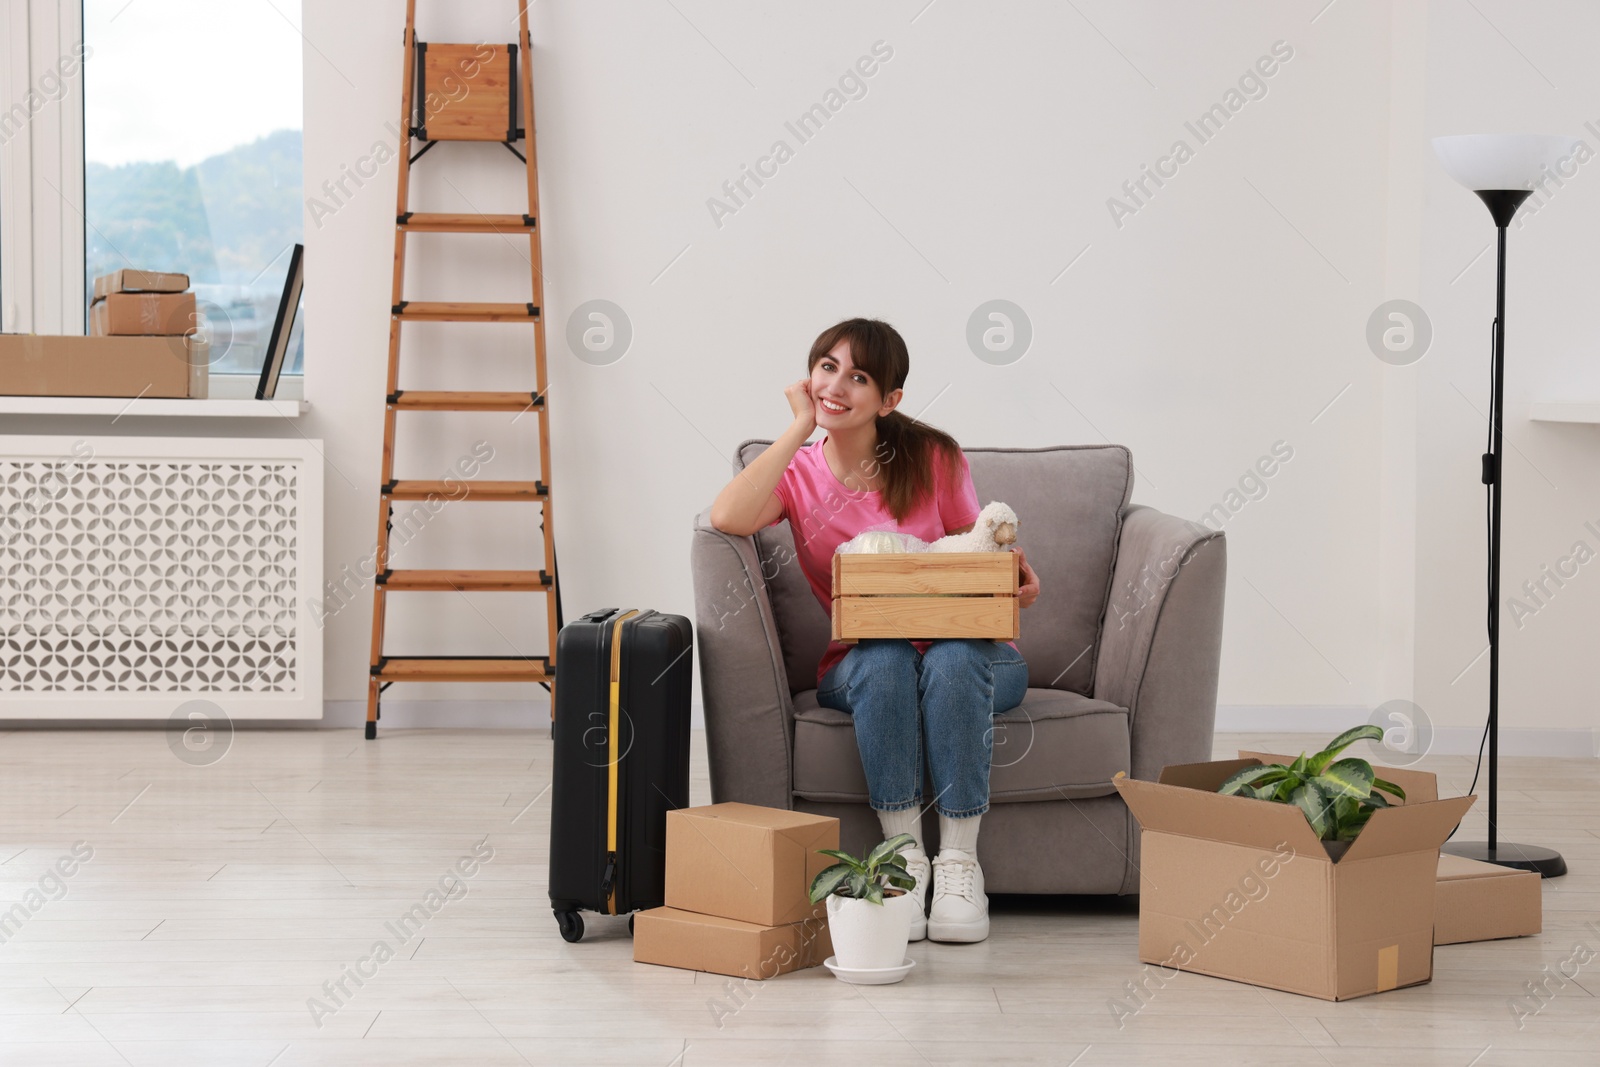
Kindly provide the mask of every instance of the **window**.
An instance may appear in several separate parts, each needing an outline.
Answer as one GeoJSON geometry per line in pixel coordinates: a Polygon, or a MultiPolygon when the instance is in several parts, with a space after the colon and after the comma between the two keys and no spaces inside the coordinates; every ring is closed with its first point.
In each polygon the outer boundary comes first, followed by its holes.
{"type": "MultiPolygon", "coordinates": [[[[299,0],[256,0],[250,3],[178,0],[83,0],[84,252],[85,302],[92,296],[92,277],[125,267],[189,274],[204,330],[211,342],[211,374],[259,375],[294,244],[303,242],[301,14],[299,0]]],[[[283,373],[302,374],[303,342],[299,315],[283,373]]]]}

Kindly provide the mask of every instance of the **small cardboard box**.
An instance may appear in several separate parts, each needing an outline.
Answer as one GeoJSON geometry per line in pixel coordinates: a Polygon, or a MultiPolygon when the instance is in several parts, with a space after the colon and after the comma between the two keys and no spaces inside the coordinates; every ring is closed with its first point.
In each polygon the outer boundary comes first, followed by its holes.
{"type": "Polygon", "coordinates": [[[1434,945],[1443,945],[1539,934],[1542,929],[1542,878],[1537,872],[1520,870],[1441,853],[1437,870],[1434,945]]]}
{"type": "Polygon", "coordinates": [[[93,284],[93,300],[99,300],[112,293],[125,292],[182,293],[189,288],[190,280],[187,274],[124,269],[96,277],[93,284]]]}
{"type": "Polygon", "coordinates": [[[832,564],[832,639],[848,644],[863,638],[903,637],[908,639],[981,638],[1009,641],[1020,636],[1020,559],[1014,551],[945,553],[835,553],[832,564]]]}
{"type": "Polygon", "coordinates": [[[197,330],[196,299],[194,293],[141,293],[113,292],[94,301],[90,309],[90,331],[93,336],[181,336],[197,330]]]}
{"type": "MultiPolygon", "coordinates": [[[[1143,962],[1337,1001],[1431,981],[1438,849],[1476,798],[1415,800],[1375,812],[1349,849],[1335,862],[1296,806],[1216,793],[1216,787],[1239,769],[1272,761],[1253,758],[1165,767],[1157,783],[1118,776],[1112,781],[1141,825],[1139,954],[1143,962]]],[[[1379,774],[1410,791],[1422,772],[1376,768],[1379,774]]]]}
{"type": "Polygon", "coordinates": [[[808,918],[799,922],[767,926],[664,906],[635,913],[634,961],[760,980],[821,964],[833,952],[826,919],[808,918]]]}
{"type": "Polygon", "coordinates": [[[735,802],[667,811],[666,824],[665,904],[670,908],[742,921],[762,927],[780,926],[812,918],[826,921],[826,900],[809,903],[809,885],[818,873],[838,861],[817,851],[839,848],[839,819],[735,802]]]}
{"type": "Polygon", "coordinates": [[[90,337],[23,335],[0,335],[0,395],[178,398],[204,399],[207,395],[209,372],[208,345],[195,334],[184,337],[90,337]]]}

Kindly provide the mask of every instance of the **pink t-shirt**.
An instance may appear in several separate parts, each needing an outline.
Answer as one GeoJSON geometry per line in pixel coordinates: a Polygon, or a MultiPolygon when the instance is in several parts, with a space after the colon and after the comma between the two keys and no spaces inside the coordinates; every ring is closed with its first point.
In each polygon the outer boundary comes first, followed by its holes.
{"type": "MultiPolygon", "coordinates": [[[[824,611],[832,615],[832,558],[837,547],[867,530],[885,530],[910,534],[930,543],[974,522],[981,511],[965,455],[960,455],[961,477],[957,484],[950,484],[942,463],[936,463],[935,493],[918,502],[904,522],[897,522],[882,502],[879,491],[864,492],[849,488],[834,475],[824,455],[825,438],[798,448],[774,491],[783,502],[783,514],[769,526],[788,518],[792,527],[799,565],[824,611]]],[[[818,685],[828,672],[853,646],[831,640],[817,668],[818,685]]],[[[918,640],[912,642],[919,653],[924,653],[932,641],[918,640]]]]}

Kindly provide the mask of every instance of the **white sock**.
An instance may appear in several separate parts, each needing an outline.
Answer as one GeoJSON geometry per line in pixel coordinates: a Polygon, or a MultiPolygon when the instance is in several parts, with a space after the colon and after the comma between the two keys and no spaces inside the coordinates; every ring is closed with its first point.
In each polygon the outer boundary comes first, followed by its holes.
{"type": "Polygon", "coordinates": [[[886,840],[903,833],[910,834],[916,838],[915,848],[925,852],[921,831],[921,810],[915,806],[896,811],[876,811],[886,840]]]}
{"type": "Polygon", "coordinates": [[[941,851],[945,849],[957,849],[975,857],[981,814],[956,819],[940,814],[939,821],[941,851]]]}

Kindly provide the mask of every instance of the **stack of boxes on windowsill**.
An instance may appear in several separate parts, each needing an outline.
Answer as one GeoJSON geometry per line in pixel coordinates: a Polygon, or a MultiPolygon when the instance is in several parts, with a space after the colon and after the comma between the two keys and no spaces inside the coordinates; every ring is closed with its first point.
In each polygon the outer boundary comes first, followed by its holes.
{"type": "Polygon", "coordinates": [[[760,980],[820,964],[832,954],[825,900],[812,905],[808,888],[817,874],[837,861],[817,850],[839,848],[839,819],[734,802],[668,811],[666,819],[665,905],[635,913],[634,961],[760,980]]]}
{"type": "Polygon", "coordinates": [[[124,269],[95,279],[90,315],[90,336],[0,335],[0,395],[203,399],[208,395],[209,345],[196,327],[196,300],[186,275],[124,269]]]}
{"type": "Polygon", "coordinates": [[[196,329],[196,297],[188,291],[190,282],[187,274],[124,269],[95,278],[90,313],[90,335],[95,336],[185,336],[196,329]]]}

